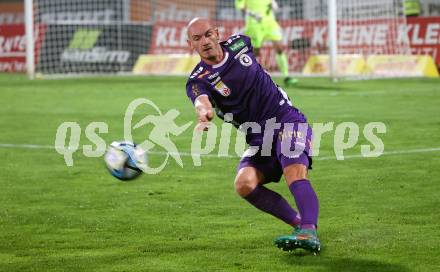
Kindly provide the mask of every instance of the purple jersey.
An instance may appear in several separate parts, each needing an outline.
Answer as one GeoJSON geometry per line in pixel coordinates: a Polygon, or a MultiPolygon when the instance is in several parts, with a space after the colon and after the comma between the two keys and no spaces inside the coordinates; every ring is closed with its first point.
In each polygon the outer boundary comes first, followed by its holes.
{"type": "Polygon", "coordinates": [[[218,116],[223,119],[223,114],[232,113],[233,117],[232,123],[237,126],[246,122],[256,122],[263,126],[266,120],[275,117],[278,122],[306,122],[304,115],[292,106],[285,92],[275,84],[270,76],[261,66],[257,61],[253,53],[253,49],[249,37],[241,35],[233,35],[228,40],[220,43],[224,53],[224,58],[222,62],[212,66],[207,64],[202,61],[194,68],[186,84],[187,94],[193,103],[198,96],[203,95],[207,95],[215,108],[218,116]]]}

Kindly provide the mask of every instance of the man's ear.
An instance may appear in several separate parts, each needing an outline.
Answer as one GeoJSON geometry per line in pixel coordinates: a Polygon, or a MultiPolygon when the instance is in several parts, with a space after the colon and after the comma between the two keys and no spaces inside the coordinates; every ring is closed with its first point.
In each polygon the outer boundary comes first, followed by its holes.
{"type": "Polygon", "coordinates": [[[217,37],[217,41],[220,41],[220,35],[218,29],[219,28],[215,28],[215,32],[217,37]]]}

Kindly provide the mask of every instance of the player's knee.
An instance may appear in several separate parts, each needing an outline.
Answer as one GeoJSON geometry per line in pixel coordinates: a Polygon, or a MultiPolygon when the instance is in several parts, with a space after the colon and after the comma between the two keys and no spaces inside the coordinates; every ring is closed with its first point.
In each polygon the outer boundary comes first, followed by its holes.
{"type": "Polygon", "coordinates": [[[288,184],[289,185],[296,181],[300,180],[307,179],[307,168],[305,165],[301,164],[292,164],[283,169],[283,173],[288,184]]]}
{"type": "Polygon", "coordinates": [[[242,197],[246,196],[254,190],[259,183],[260,178],[259,178],[258,174],[254,171],[248,171],[241,169],[238,174],[236,178],[234,183],[236,192],[242,197]]]}
{"type": "Polygon", "coordinates": [[[247,177],[240,177],[235,180],[235,189],[238,194],[242,197],[244,197],[246,196],[253,191],[258,184],[259,183],[255,180],[251,178],[247,177]]]}

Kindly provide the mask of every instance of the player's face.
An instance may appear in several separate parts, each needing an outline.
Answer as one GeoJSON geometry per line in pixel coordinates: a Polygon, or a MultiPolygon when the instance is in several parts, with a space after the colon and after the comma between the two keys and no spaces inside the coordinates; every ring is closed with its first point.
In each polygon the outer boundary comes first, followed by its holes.
{"type": "Polygon", "coordinates": [[[201,59],[210,64],[220,62],[223,55],[222,49],[219,44],[219,34],[217,29],[211,26],[209,22],[205,21],[201,21],[193,24],[189,27],[188,32],[188,45],[200,55],[201,59]]]}

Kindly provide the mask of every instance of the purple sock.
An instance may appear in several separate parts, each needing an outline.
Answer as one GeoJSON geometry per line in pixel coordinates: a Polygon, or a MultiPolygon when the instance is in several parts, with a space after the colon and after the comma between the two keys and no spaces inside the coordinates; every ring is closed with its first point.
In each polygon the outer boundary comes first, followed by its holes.
{"type": "Polygon", "coordinates": [[[257,208],[278,218],[290,225],[299,225],[301,221],[299,216],[297,213],[283,197],[277,193],[263,186],[259,185],[250,193],[244,197],[248,202],[257,208]]]}
{"type": "Polygon", "coordinates": [[[301,215],[301,228],[312,229],[316,228],[318,219],[319,205],[317,197],[315,192],[312,187],[308,179],[302,179],[304,180],[299,180],[292,183],[289,188],[294,197],[299,211],[301,215]]]}

